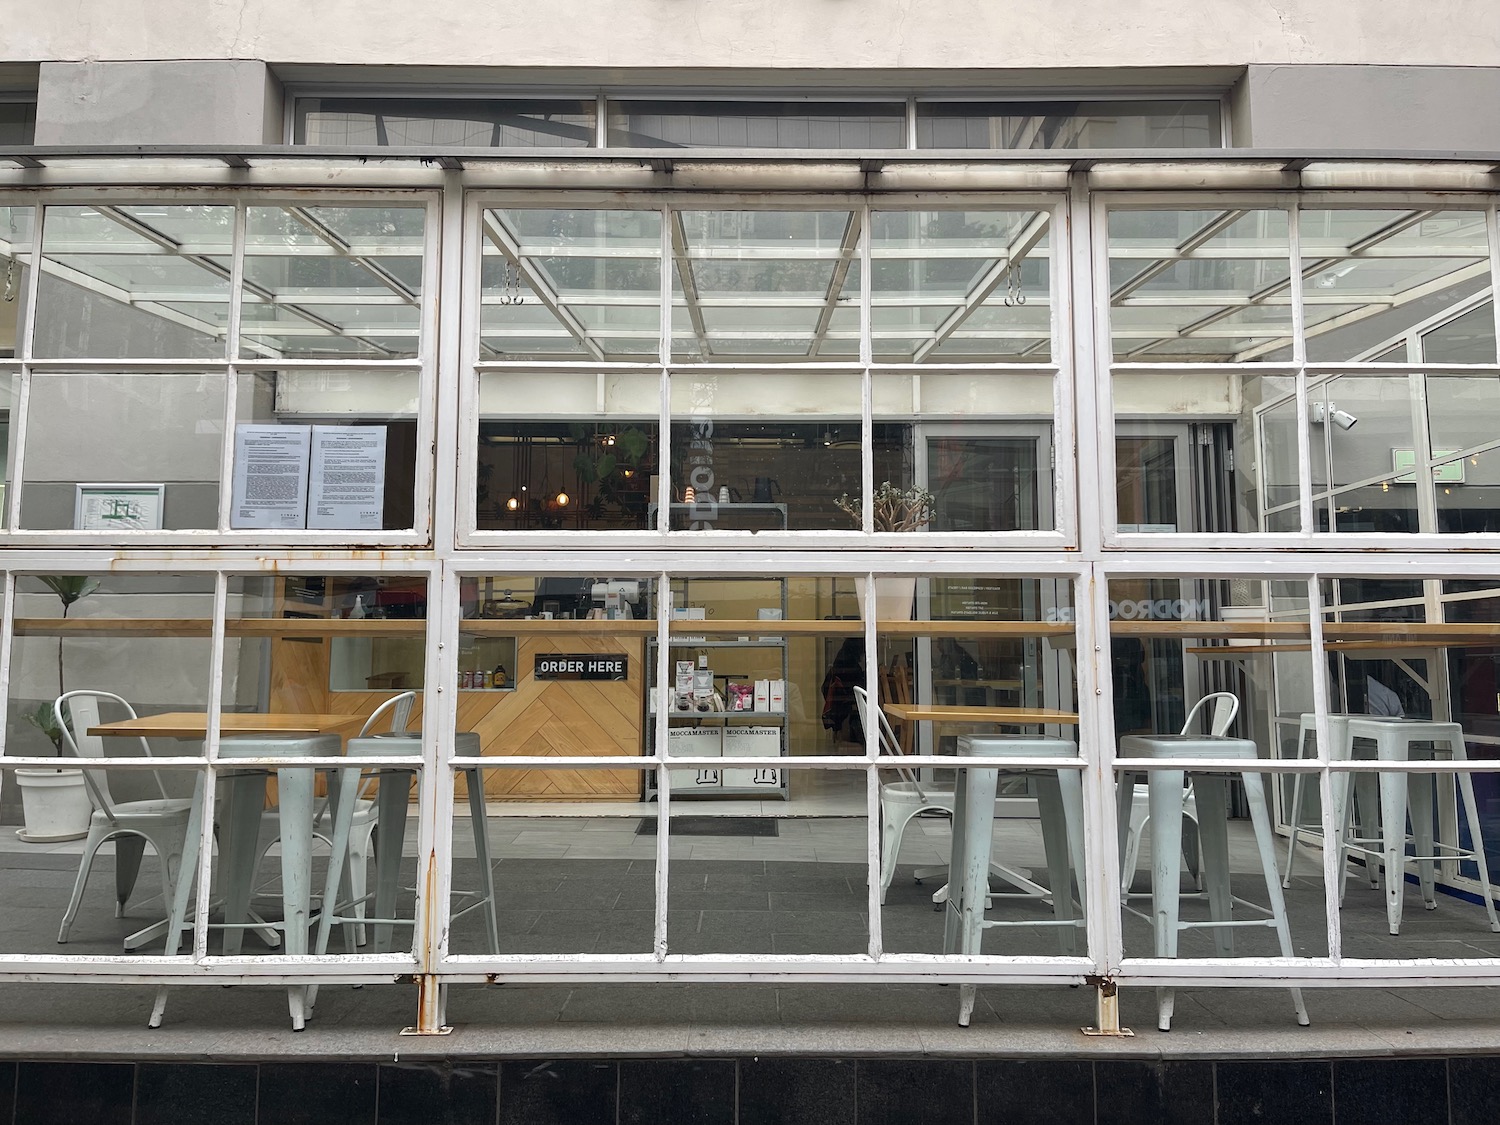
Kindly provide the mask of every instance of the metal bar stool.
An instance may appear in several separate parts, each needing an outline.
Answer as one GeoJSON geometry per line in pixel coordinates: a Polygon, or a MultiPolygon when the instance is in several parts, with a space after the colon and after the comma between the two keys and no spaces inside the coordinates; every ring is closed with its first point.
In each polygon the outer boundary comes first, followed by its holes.
{"type": "MultiPolygon", "coordinates": [[[[1083,858],[1081,773],[1076,769],[1045,770],[1034,767],[1005,767],[1003,759],[1048,758],[1079,759],[1078,746],[1070,740],[1038,737],[989,735],[959,738],[959,755],[997,760],[993,764],[957,763],[949,891],[946,902],[944,953],[980,954],[983,930],[1005,926],[1057,925],[1063,954],[1076,954],[1076,929],[1085,923],[1074,911],[1072,875],[1082,882],[1083,858]],[[1052,922],[1029,920],[1004,921],[985,918],[993,841],[994,805],[1001,771],[1035,778],[1054,914],[1052,922]]],[[[969,1026],[976,995],[976,985],[966,984],[960,988],[959,1026],[969,1026]]]]}
{"type": "MultiPolygon", "coordinates": [[[[1457,773],[1458,786],[1471,835],[1471,848],[1434,841],[1432,775],[1380,772],[1378,782],[1382,825],[1378,839],[1365,836],[1345,842],[1345,850],[1359,851],[1383,860],[1389,933],[1398,935],[1402,918],[1406,861],[1417,862],[1424,906],[1429,910],[1436,909],[1435,868],[1436,861],[1470,859],[1476,862],[1492,932],[1500,932],[1500,922],[1491,893],[1485,850],[1471,776],[1466,772],[1457,773]],[[1408,802],[1410,806],[1414,856],[1405,855],[1408,802]]],[[[1374,740],[1376,757],[1381,763],[1435,759],[1441,742],[1452,761],[1467,761],[1462,727],[1457,723],[1379,716],[1351,716],[1346,720],[1351,748],[1355,739],[1374,740]],[[1429,743],[1432,750],[1419,749],[1429,743]]],[[[1338,788],[1347,793],[1349,777],[1336,778],[1338,788]]]]}
{"type": "MultiPolygon", "coordinates": [[[[283,953],[292,957],[308,954],[311,917],[311,858],[314,812],[314,770],[303,767],[276,767],[284,921],[278,924],[251,917],[249,907],[259,849],[261,815],[265,805],[265,769],[225,770],[219,782],[225,791],[224,816],[219,835],[222,892],[224,903],[224,956],[239,954],[245,929],[273,926],[283,931],[283,953]]],[[[339,735],[330,734],[306,737],[238,737],[221,740],[219,759],[273,757],[338,757],[342,749],[339,735]]],[[[203,776],[199,774],[182,862],[169,917],[165,956],[178,953],[196,868],[203,811],[203,776]]],[[[307,1014],[307,986],[289,986],[288,1004],[294,1030],[303,1030],[307,1014]]],[[[159,989],[149,1026],[159,1027],[166,1001],[166,988],[159,989]]]]}
{"type": "MultiPolygon", "coordinates": [[[[1274,854],[1274,839],[1261,776],[1248,768],[1235,771],[1243,778],[1262,871],[1271,904],[1268,918],[1235,920],[1232,916],[1234,902],[1263,910],[1231,895],[1227,825],[1226,773],[1155,769],[1148,772],[1152,866],[1152,919],[1157,957],[1177,957],[1179,933],[1185,929],[1212,928],[1219,955],[1232,955],[1232,927],[1265,926],[1276,929],[1281,955],[1293,956],[1286,910],[1274,854]],[[1196,795],[1203,873],[1212,920],[1205,922],[1180,921],[1181,841],[1185,778],[1190,778],[1196,795]]],[[[1246,739],[1193,735],[1132,735],[1120,739],[1120,757],[1151,759],[1197,758],[1259,761],[1255,742],[1246,739]]],[[[1173,989],[1158,989],[1158,1027],[1169,1031],[1175,999],[1173,989]]],[[[1298,1023],[1305,1026],[1309,1021],[1299,988],[1291,990],[1298,1023]]],[[[1134,775],[1126,770],[1120,784],[1133,792],[1134,775]]]]}
{"type": "MultiPolygon", "coordinates": [[[[1309,774],[1298,773],[1294,780],[1289,821],[1288,859],[1282,887],[1290,888],[1299,836],[1304,832],[1317,830],[1303,826],[1305,793],[1309,774]]],[[[1354,778],[1355,804],[1352,811],[1360,838],[1368,838],[1373,834],[1375,811],[1379,806],[1375,778],[1367,773],[1354,778]]],[[[1331,740],[1328,757],[1332,761],[1348,760],[1351,755],[1351,743],[1348,732],[1348,720],[1357,716],[1330,713],[1327,717],[1331,740]]],[[[1316,755],[1315,714],[1304,713],[1300,716],[1298,738],[1298,760],[1316,755]],[[1307,754],[1310,737],[1313,744],[1313,754],[1307,754]]],[[[1341,838],[1347,834],[1351,812],[1347,800],[1347,784],[1340,785],[1336,776],[1333,789],[1334,811],[1333,823],[1338,826],[1341,838]]],[[[1373,862],[1367,871],[1371,886],[1379,886],[1373,862]]],[[[1347,864],[1340,864],[1346,876],[1340,883],[1340,904],[1347,881],[1347,864]]]]}
{"type": "MultiPolygon", "coordinates": [[[[409,808],[411,779],[417,775],[419,764],[409,767],[380,766],[368,772],[377,785],[378,828],[373,913],[361,919],[373,928],[373,952],[381,953],[390,951],[393,925],[413,925],[413,920],[395,917],[404,837],[409,808]]],[[[315,949],[318,954],[325,953],[333,924],[354,922],[359,915],[339,913],[354,904],[340,904],[338,898],[346,862],[354,810],[359,794],[361,769],[340,770],[331,785],[333,816],[332,851],[324,891],[324,902],[315,949]]],[[[482,888],[476,901],[459,913],[481,907],[492,952],[500,952],[492,867],[489,853],[481,769],[467,768],[460,771],[465,777],[482,888]]],[[[353,759],[376,757],[420,757],[421,732],[399,731],[350,738],[345,755],[353,759]]],[[[454,756],[477,757],[481,753],[478,733],[466,732],[455,735],[454,756]]]]}

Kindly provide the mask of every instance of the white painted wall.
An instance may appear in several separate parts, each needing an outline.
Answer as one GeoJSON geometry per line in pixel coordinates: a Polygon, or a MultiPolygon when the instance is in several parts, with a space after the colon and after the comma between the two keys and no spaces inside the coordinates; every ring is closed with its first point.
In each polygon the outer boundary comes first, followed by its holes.
{"type": "Polygon", "coordinates": [[[420,6],[388,0],[258,0],[78,0],[68,3],[0,0],[6,59],[17,61],[75,60],[256,59],[278,63],[503,67],[704,68],[1061,68],[1242,65],[1248,62],[1421,64],[1463,66],[1500,64],[1500,26],[1493,0],[1227,0],[1202,5],[1170,0],[804,0],[562,0],[537,4],[477,4],[469,0],[429,0],[420,6]]]}

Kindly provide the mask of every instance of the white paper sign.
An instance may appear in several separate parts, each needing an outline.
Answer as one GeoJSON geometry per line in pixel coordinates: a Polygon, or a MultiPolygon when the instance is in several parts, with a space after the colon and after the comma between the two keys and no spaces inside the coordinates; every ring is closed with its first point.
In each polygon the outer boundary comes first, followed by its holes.
{"type": "Polygon", "coordinates": [[[311,529],[350,530],[380,530],[383,526],[383,502],[385,486],[386,428],[382,426],[335,426],[313,425],[311,437],[311,460],[307,527],[311,529]]]}
{"type": "Polygon", "coordinates": [[[270,425],[238,424],[236,428],[232,495],[231,528],[302,529],[306,524],[307,491],[310,427],[306,425],[270,425]]]}
{"type": "Polygon", "coordinates": [[[143,486],[78,484],[75,498],[75,527],[84,530],[158,530],[162,528],[163,485],[147,485],[143,486]]]}

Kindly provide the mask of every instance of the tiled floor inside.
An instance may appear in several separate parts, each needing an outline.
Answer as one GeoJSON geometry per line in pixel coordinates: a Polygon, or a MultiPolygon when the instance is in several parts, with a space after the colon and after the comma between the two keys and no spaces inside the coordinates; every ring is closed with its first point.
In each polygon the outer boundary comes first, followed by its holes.
{"type": "MultiPolygon", "coordinates": [[[[992,1048],[996,1037],[1042,1050],[1080,1050],[1080,1027],[1094,1020],[1093,990],[1063,986],[986,986],[970,1029],[956,1027],[957,988],[933,985],[514,984],[453,986],[447,1014],[462,1035],[503,1053],[506,1043],[556,1040],[568,1050],[703,1050],[733,1034],[736,1052],[758,1042],[766,1049],[964,1052],[992,1048]]],[[[864,820],[856,793],[826,791],[800,802],[676,803],[676,815],[770,818],[777,834],[669,836],[668,947],[693,954],[864,954],[871,938],[864,820]]],[[[493,855],[502,954],[648,954],[652,947],[658,838],[638,831],[656,806],[492,805],[486,826],[493,855]]],[[[274,1043],[292,1054],[334,1049],[332,1036],[384,1044],[415,1015],[414,988],[404,981],[387,987],[326,987],[307,1034],[291,1037],[281,991],[269,986],[175,988],[163,1030],[145,1033],[151,989],[46,983],[0,985],[0,1052],[7,1036],[86,1037],[99,1050],[140,1051],[143,1040],[168,1053],[208,1040],[229,1054],[274,1043]]],[[[1174,1032],[1157,1040],[1151,990],[1123,990],[1125,1020],[1153,1038],[1125,1047],[1088,1040],[1089,1050],[1337,1052],[1340,1034],[1377,1048],[1413,1046],[1414,1038],[1492,1037],[1500,1048],[1493,993],[1485,989],[1372,989],[1308,990],[1313,1029],[1297,1028],[1285,990],[1191,989],[1179,994],[1174,1032]]],[[[161,915],[153,857],[148,855],[125,918],[113,917],[113,857],[102,854],[68,945],[56,944],[57,927],[77,870],[80,844],[26,845],[5,832],[0,851],[0,942],[8,952],[115,955],[124,935],[161,915]]],[[[1352,877],[1338,918],[1346,954],[1389,958],[1500,956],[1482,906],[1447,894],[1428,912],[1411,884],[1401,936],[1387,934],[1383,893],[1352,877]]],[[[883,947],[892,952],[941,952],[943,917],[931,900],[945,878],[912,879],[916,867],[944,863],[950,838],[946,817],[913,820],[880,921],[883,947]]],[[[986,932],[985,953],[1051,956],[1064,947],[1046,899],[997,897],[990,916],[1015,924],[986,932]]],[[[1304,849],[1286,897],[1295,955],[1325,956],[1327,917],[1318,850],[1304,849]]],[[[1035,820],[998,818],[993,858],[1021,875],[1046,884],[1045,856],[1035,820]]],[[[1235,894],[1252,903],[1268,901],[1246,821],[1230,823],[1235,894]]],[[[1127,953],[1152,952],[1148,895],[1136,894],[1123,918],[1127,953]]],[[[455,817],[455,888],[480,885],[467,815],[455,817]]],[[[455,954],[487,952],[480,915],[473,911],[454,919],[451,942],[455,954]]],[[[1236,930],[1235,954],[1277,953],[1270,928],[1236,930]]],[[[1215,956],[1212,933],[1194,929],[1182,935],[1182,955],[1215,956]]],[[[261,909],[276,918],[275,854],[264,865],[261,909]]],[[[1186,896],[1184,917],[1208,917],[1202,897],[1186,896]]],[[[1146,846],[1135,886],[1144,892],[1151,858],[1146,846]]],[[[404,885],[415,884],[415,860],[408,858],[404,885]]],[[[400,1050],[434,1049],[408,1038],[400,1050]]],[[[245,953],[266,950],[250,935],[245,953]]],[[[416,854],[412,827],[405,854],[416,854]]],[[[997,893],[1015,889],[996,878],[997,893]]]]}

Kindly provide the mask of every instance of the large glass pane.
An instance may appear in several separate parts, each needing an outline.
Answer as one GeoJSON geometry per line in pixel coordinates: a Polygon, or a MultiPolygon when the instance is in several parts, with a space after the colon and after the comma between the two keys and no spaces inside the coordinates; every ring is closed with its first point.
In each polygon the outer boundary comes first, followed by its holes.
{"type": "Polygon", "coordinates": [[[233,486],[229,527],[246,529],[375,531],[413,528],[420,379],[418,371],[297,369],[240,375],[236,383],[236,432],[233,453],[233,486]]]}
{"type": "Polygon", "coordinates": [[[1010,955],[1078,954],[1084,951],[1081,791],[1072,588],[1067,580],[986,575],[946,575],[923,578],[881,575],[870,593],[878,629],[879,750],[884,760],[880,791],[883,832],[880,877],[885,947],[904,952],[979,952],[1010,955]],[[988,929],[982,947],[976,932],[971,948],[945,948],[928,912],[936,901],[953,921],[968,894],[984,895],[988,929]],[[911,753],[956,755],[969,764],[938,770],[902,767],[900,758],[911,753]],[[988,879],[974,887],[964,887],[964,849],[975,849],[988,857],[988,879]],[[963,813],[965,794],[994,786],[991,815],[969,820],[963,813]]]}
{"type": "Polygon", "coordinates": [[[40,284],[33,354],[49,358],[224,358],[226,352],[234,209],[228,206],[148,204],[48,207],[43,232],[44,274],[40,284]]]}
{"type": "Polygon", "coordinates": [[[711,148],[892,149],[905,147],[905,106],[900,102],[875,103],[743,101],[610,101],[608,144],[616,148],[711,148]]]}
{"type": "Polygon", "coordinates": [[[674,262],[672,353],[679,359],[726,362],[787,362],[858,357],[860,212],[845,210],[805,211],[685,211],[673,212],[672,242],[674,262]]]}
{"type": "MultiPolygon", "coordinates": [[[[1292,773],[1266,770],[1268,761],[1297,758],[1302,715],[1311,711],[1312,665],[1306,582],[1269,582],[1255,578],[1193,579],[1157,577],[1112,580],[1109,586],[1111,681],[1118,754],[1132,763],[1117,772],[1125,941],[1128,954],[1182,956],[1320,956],[1327,952],[1322,867],[1306,862],[1284,891],[1273,820],[1275,810],[1316,795],[1316,776],[1307,794],[1292,773]],[[1209,769],[1174,769],[1173,759],[1219,760],[1209,769]],[[1161,850],[1174,853],[1164,868],[1161,850]]],[[[1299,815],[1317,823],[1310,799],[1299,815]]]]}
{"type": "MultiPolygon", "coordinates": [[[[1046,530],[1055,526],[1053,510],[1052,376],[1006,372],[964,373],[935,371],[931,373],[878,373],[873,376],[874,448],[875,482],[891,482],[903,491],[921,487],[931,493],[930,511],[912,530],[950,532],[1046,530]]],[[[877,513],[875,530],[893,530],[877,513]]]]}
{"type": "Polygon", "coordinates": [[[660,212],[644,210],[536,209],[504,208],[484,212],[480,339],[481,359],[570,358],[605,360],[654,360],[660,351],[660,212]]]}
{"type": "Polygon", "coordinates": [[[857,496],[860,486],[860,377],[850,374],[820,374],[815,380],[792,372],[713,374],[684,370],[671,375],[671,530],[803,530],[817,528],[853,529],[859,527],[857,496]]]}
{"type": "Polygon", "coordinates": [[[872,214],[872,341],[874,357],[898,362],[995,360],[1045,363],[1051,356],[1051,289],[1048,214],[1038,211],[883,211],[872,214]]]}
{"type": "Polygon", "coordinates": [[[1117,361],[1225,362],[1277,358],[1290,347],[1291,315],[1288,219],[1284,210],[1112,210],[1109,215],[1109,279],[1113,349],[1117,361]]]}
{"type": "Polygon", "coordinates": [[[5,754],[58,758],[60,769],[6,771],[0,822],[18,826],[19,852],[5,856],[0,878],[9,905],[3,939],[5,952],[161,955],[175,873],[175,858],[186,829],[196,773],[189,770],[151,768],[150,757],[202,755],[203,729],[180,737],[131,730],[143,717],[152,723],[167,714],[186,710],[202,717],[208,698],[214,579],[203,574],[57,574],[17,576],[15,633],[11,653],[5,754]],[[137,833],[103,843],[91,860],[91,876],[76,899],[71,894],[84,862],[83,840],[93,823],[108,825],[112,821],[137,833]],[[135,767],[78,770],[79,759],[136,759],[135,767]]]}
{"type": "Polygon", "coordinates": [[[241,315],[241,353],[244,358],[342,358],[395,359],[417,356],[420,344],[422,273],[426,211],[423,207],[371,206],[254,206],[247,208],[243,303],[241,315]]]}
{"type": "Polygon", "coordinates": [[[1120,532],[1136,533],[1285,531],[1299,528],[1294,381],[1293,376],[1223,368],[1180,373],[1131,370],[1115,371],[1113,381],[1117,516],[1120,532]]]}
{"type": "Polygon", "coordinates": [[[1344,376],[1315,381],[1309,390],[1309,430],[1318,494],[1315,499],[1315,530],[1409,532],[1420,530],[1419,476],[1414,471],[1416,413],[1423,383],[1422,375],[1344,376]]]}
{"type": "Polygon", "coordinates": [[[452,146],[506,148],[558,148],[591,147],[595,142],[595,104],[592,100],[375,98],[298,98],[293,143],[317,146],[452,146]]]}
{"type": "MultiPolygon", "coordinates": [[[[1304,209],[1300,215],[1308,357],[1316,362],[1373,359],[1414,328],[1441,318],[1457,305],[1468,303],[1490,285],[1489,247],[1484,212],[1447,209],[1304,209]]],[[[1449,330],[1450,347],[1462,347],[1463,362],[1496,362],[1493,321],[1464,334],[1462,326],[1449,330]]]]}
{"type": "Polygon", "coordinates": [[[481,531],[523,529],[580,530],[627,530],[653,527],[648,511],[656,499],[655,483],[659,470],[659,426],[660,381],[658,374],[485,371],[480,375],[477,468],[474,496],[476,528],[481,531]]]}
{"type": "Polygon", "coordinates": [[[1018,102],[917,102],[916,147],[941,149],[1214,148],[1221,146],[1220,105],[1217,101],[1147,100],[1140,101],[1018,102]]]}
{"type": "Polygon", "coordinates": [[[32,375],[22,487],[21,527],[32,529],[75,529],[135,531],[214,528],[218,523],[225,388],[224,375],[188,374],[37,374],[32,375]]]}

